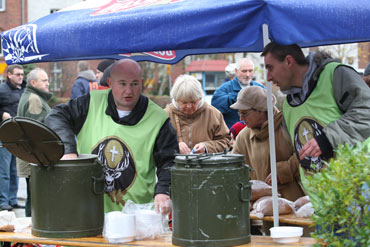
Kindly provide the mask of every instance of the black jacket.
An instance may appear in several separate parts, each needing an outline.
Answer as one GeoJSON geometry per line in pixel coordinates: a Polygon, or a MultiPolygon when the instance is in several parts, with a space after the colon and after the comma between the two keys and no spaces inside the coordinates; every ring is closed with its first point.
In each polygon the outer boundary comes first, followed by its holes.
{"type": "Polygon", "coordinates": [[[11,83],[9,79],[10,78],[7,78],[6,83],[2,83],[0,86],[0,117],[2,117],[3,113],[6,112],[10,114],[13,117],[17,115],[17,111],[18,105],[20,98],[24,91],[25,86],[25,82],[21,84],[21,88],[18,88],[11,83]]]}
{"type": "MultiPolygon", "coordinates": [[[[47,125],[57,133],[64,143],[65,149],[65,153],[77,153],[75,137],[79,132],[83,126],[88,113],[90,100],[90,93],[69,101],[65,104],[58,105],[52,109],[52,110],[45,119],[45,124],[47,125]]],[[[161,128],[155,142],[155,147],[153,153],[157,170],[158,181],[155,188],[155,195],[159,193],[166,194],[170,193],[169,188],[171,180],[170,172],[170,168],[174,163],[174,157],[175,153],[178,153],[178,146],[176,133],[171,124],[169,118],[168,118],[161,128]]],[[[108,96],[108,106],[105,112],[107,115],[111,116],[112,120],[119,124],[126,125],[134,125],[138,123],[144,115],[148,105],[148,98],[142,95],[141,95],[137,104],[129,115],[120,119],[117,112],[112,93],[111,91],[108,96]]]]}

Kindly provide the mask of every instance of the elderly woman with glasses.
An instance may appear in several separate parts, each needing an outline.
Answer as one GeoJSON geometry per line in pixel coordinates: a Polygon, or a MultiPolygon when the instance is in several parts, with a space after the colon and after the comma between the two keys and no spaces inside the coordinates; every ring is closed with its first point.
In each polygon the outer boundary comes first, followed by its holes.
{"type": "MultiPolygon", "coordinates": [[[[251,173],[251,179],[263,181],[271,185],[270,157],[267,109],[267,97],[266,90],[257,86],[249,86],[240,91],[237,98],[237,102],[229,107],[238,111],[241,120],[248,126],[242,130],[237,137],[232,153],[243,154],[246,159],[246,163],[250,165],[253,169],[251,173]]],[[[299,166],[299,161],[292,144],[288,133],[284,127],[282,113],[274,106],[274,121],[275,135],[278,189],[279,193],[285,198],[293,201],[304,195],[303,191],[300,185],[299,166]]]]}
{"type": "Polygon", "coordinates": [[[212,153],[221,152],[229,149],[229,142],[230,140],[229,131],[224,121],[223,116],[218,110],[204,101],[204,95],[199,81],[192,76],[186,75],[180,75],[175,81],[174,85],[171,92],[172,103],[165,109],[171,120],[172,125],[176,129],[180,152],[181,154],[202,153],[212,153]]]}

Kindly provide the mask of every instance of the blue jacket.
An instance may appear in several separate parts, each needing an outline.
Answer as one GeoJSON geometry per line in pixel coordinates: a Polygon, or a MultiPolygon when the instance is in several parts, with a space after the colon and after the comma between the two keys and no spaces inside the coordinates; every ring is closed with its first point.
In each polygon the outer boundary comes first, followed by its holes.
{"type": "Polygon", "coordinates": [[[78,77],[75,81],[73,86],[72,87],[70,99],[74,99],[83,95],[87,94],[90,90],[90,84],[95,83],[96,83],[96,88],[93,89],[97,89],[97,81],[94,72],[91,70],[87,70],[78,73],[78,77]]]}
{"type": "MultiPolygon", "coordinates": [[[[231,109],[229,106],[236,102],[238,93],[242,89],[239,84],[237,76],[233,80],[223,83],[214,93],[212,99],[211,104],[219,110],[223,115],[226,123],[229,129],[237,122],[240,121],[237,110],[231,109]]],[[[251,81],[250,86],[259,86],[265,88],[263,85],[255,81],[251,81]]]]}

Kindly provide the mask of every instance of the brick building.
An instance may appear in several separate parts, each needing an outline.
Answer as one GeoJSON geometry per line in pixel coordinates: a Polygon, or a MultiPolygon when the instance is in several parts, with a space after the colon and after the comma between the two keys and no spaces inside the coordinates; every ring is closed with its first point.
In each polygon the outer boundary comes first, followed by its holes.
{"type": "MultiPolygon", "coordinates": [[[[13,1],[5,0],[0,0],[0,32],[2,32],[23,24],[27,19],[27,6],[28,0],[11,0],[13,1]]],[[[5,62],[2,54],[2,50],[1,49],[0,61],[0,83],[6,79],[6,68],[7,66],[5,62]]],[[[1,40],[0,43],[1,44],[1,40]]]]}

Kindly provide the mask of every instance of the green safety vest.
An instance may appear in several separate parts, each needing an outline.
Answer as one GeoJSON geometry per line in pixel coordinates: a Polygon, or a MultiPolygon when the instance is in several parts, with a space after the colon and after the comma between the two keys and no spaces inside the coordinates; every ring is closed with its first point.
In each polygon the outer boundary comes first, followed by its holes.
{"type": "Polygon", "coordinates": [[[136,203],[147,203],[153,200],[156,179],[155,172],[155,165],[153,153],[155,142],[158,134],[162,126],[168,117],[166,112],[150,100],[145,113],[141,120],[135,126],[130,126],[119,124],[113,121],[111,117],[105,113],[108,103],[108,95],[110,90],[90,91],[90,104],[88,114],[85,122],[81,130],[77,136],[77,147],[78,153],[90,153],[97,154],[100,161],[104,164],[105,182],[105,187],[106,193],[104,197],[104,206],[105,212],[116,211],[120,211],[127,200],[130,200],[136,203]]]}
{"type": "MultiPolygon", "coordinates": [[[[340,118],[343,113],[341,111],[338,106],[334,97],[332,82],[333,80],[333,75],[335,68],[341,63],[332,62],[327,64],[321,73],[315,88],[303,104],[296,106],[291,106],[285,98],[283,105],[283,113],[287,128],[295,148],[297,156],[304,145],[312,138],[321,134],[324,127],[328,124],[340,118]]],[[[321,169],[322,165],[321,158],[307,157],[300,164],[306,169],[313,169],[312,164],[315,164],[315,169],[321,169]]]]}

